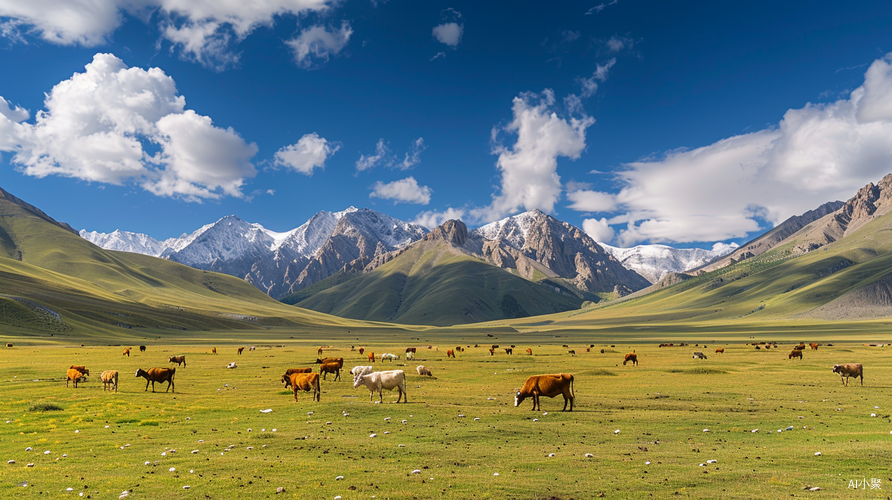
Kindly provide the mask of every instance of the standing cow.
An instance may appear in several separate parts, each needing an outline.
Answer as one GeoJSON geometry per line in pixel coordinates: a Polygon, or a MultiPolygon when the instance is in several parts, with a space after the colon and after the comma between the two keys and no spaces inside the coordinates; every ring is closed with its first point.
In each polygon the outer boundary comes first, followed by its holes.
{"type": "Polygon", "coordinates": [[[627,362],[632,362],[633,366],[637,366],[638,365],[638,361],[637,354],[633,352],[634,353],[630,353],[626,354],[622,365],[626,365],[627,362]]]}
{"type": "Polygon", "coordinates": [[[540,396],[552,398],[560,394],[564,396],[564,406],[562,410],[566,412],[568,401],[572,412],[575,399],[575,395],[573,390],[574,378],[572,374],[561,373],[559,374],[535,375],[528,378],[524,385],[515,395],[515,407],[519,406],[526,398],[533,397],[533,405],[532,410],[536,411],[540,411],[540,396]]]}
{"type": "Polygon", "coordinates": [[[375,391],[379,392],[379,400],[383,403],[383,389],[392,390],[395,388],[399,390],[397,404],[402,399],[405,404],[407,401],[407,397],[405,377],[403,370],[394,370],[390,371],[374,372],[365,374],[361,374],[354,379],[354,389],[364,384],[370,391],[370,402],[375,391]]]}
{"type": "Polygon", "coordinates": [[[845,386],[847,386],[849,377],[860,378],[862,387],[863,385],[863,366],[859,363],[847,363],[845,364],[838,364],[833,366],[833,373],[839,373],[845,386]]]}

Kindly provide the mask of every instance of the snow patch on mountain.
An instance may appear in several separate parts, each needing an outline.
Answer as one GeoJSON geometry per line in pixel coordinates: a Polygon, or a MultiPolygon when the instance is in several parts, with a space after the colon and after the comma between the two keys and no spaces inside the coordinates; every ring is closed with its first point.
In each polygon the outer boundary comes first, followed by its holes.
{"type": "Polygon", "coordinates": [[[697,268],[731,252],[737,248],[737,244],[730,244],[718,243],[710,250],[696,248],[680,249],[662,245],[641,245],[629,248],[620,248],[611,246],[604,243],[598,244],[626,267],[635,271],[652,283],[657,283],[670,272],[679,273],[697,268]]]}

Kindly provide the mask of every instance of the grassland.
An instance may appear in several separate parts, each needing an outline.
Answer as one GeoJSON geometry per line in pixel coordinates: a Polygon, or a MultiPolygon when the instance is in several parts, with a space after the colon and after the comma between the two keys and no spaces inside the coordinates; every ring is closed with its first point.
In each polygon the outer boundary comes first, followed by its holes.
{"type": "MultiPolygon", "coordinates": [[[[885,498],[892,486],[890,369],[892,350],[849,343],[805,352],[804,361],[788,361],[789,344],[766,352],[740,342],[657,349],[656,344],[599,344],[587,354],[582,343],[567,342],[579,354],[571,357],[560,343],[516,343],[515,354],[530,346],[535,355],[490,353],[468,341],[434,344],[434,350],[411,340],[362,344],[368,351],[401,353],[407,345],[419,346],[418,362],[397,361],[393,367],[407,370],[409,404],[395,404],[396,393],[385,394],[383,405],[371,403],[366,388],[353,389],[348,373],[341,382],[323,381],[321,402],[302,396],[298,402],[276,382],[286,367],[309,366],[316,357],[317,340],[258,343],[257,350],[237,357],[232,339],[211,355],[209,345],[147,343],[148,351],[122,358],[120,346],[17,346],[0,351],[0,498],[68,497],[117,498],[125,489],[131,498],[449,498],[644,498],[778,498],[782,497],[885,498]],[[573,372],[576,376],[577,409],[561,413],[562,399],[543,399],[541,413],[513,405],[513,392],[533,373],[573,372]],[[177,369],[175,393],[144,392],[145,380],[133,377],[137,367],[168,366],[167,356],[185,354],[188,365],[177,369]],[[866,384],[844,387],[829,367],[842,361],[865,364],[866,384]],[[89,381],[78,389],[66,388],[63,377],[69,364],[85,364],[93,373],[89,381]],[[106,369],[120,370],[119,393],[103,392],[98,373],[106,369]],[[849,484],[879,478],[881,489],[854,491],[849,484]],[[622,366],[622,355],[635,348],[641,366],[622,366]],[[469,346],[456,360],[446,359],[445,350],[459,344],[469,346]],[[431,368],[434,379],[414,375],[417,363],[431,368]],[[691,360],[692,350],[708,352],[708,361],[691,360]],[[239,365],[234,371],[223,368],[231,360],[239,365]]],[[[344,342],[336,342],[324,355],[344,357],[347,368],[368,362],[344,342]]],[[[493,340],[480,334],[478,344],[493,340]]]]}

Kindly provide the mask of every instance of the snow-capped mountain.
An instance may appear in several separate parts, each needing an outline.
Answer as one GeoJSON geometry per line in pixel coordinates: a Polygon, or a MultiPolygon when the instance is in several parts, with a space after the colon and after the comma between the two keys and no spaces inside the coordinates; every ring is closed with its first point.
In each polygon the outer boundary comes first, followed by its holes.
{"type": "Polygon", "coordinates": [[[246,222],[233,215],[225,217],[188,234],[161,242],[147,235],[117,230],[111,233],[80,231],[82,237],[104,248],[152,255],[181,263],[195,268],[225,273],[245,279],[270,295],[278,298],[305,287],[329,276],[357,258],[371,258],[376,254],[394,250],[423,237],[427,230],[423,228],[368,209],[349,208],[340,212],[321,211],[296,229],[280,233],[268,230],[259,224],[246,222]]]}
{"type": "Polygon", "coordinates": [[[714,260],[735,250],[737,245],[729,245],[713,250],[695,248],[687,249],[680,249],[662,245],[643,245],[627,248],[614,247],[603,243],[599,243],[601,247],[612,255],[626,267],[635,271],[652,283],[657,283],[669,272],[680,273],[702,266],[714,260]]]}

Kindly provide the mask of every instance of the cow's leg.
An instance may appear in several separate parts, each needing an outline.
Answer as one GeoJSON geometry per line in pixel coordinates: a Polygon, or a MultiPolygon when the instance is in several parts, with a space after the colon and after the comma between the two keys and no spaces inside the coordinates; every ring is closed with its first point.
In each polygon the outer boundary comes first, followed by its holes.
{"type": "Polygon", "coordinates": [[[383,388],[379,388],[379,400],[382,404],[383,402],[383,388]]]}
{"type": "Polygon", "coordinates": [[[150,382],[147,378],[147,382],[146,387],[144,391],[144,392],[148,390],[149,384],[150,382]]]}

